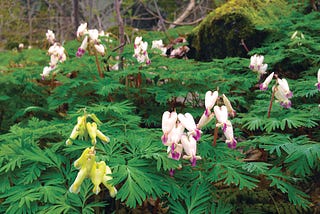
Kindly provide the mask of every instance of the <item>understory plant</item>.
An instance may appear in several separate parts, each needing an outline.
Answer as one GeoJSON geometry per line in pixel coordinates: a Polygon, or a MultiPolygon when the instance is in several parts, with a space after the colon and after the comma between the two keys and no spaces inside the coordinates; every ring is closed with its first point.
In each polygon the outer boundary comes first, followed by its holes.
{"type": "MultiPolygon", "coordinates": [[[[261,46],[250,51],[247,58],[233,57],[202,62],[184,58],[187,45],[182,42],[171,46],[177,55],[151,49],[152,41],[162,39],[161,49],[175,38],[167,38],[160,32],[135,32],[131,42],[125,45],[121,57],[117,52],[119,46],[114,36],[112,42],[105,34],[97,35],[93,32],[79,31],[79,41],[68,41],[63,46],[67,58],[43,79],[40,75],[50,59],[46,49],[34,49],[18,52],[10,51],[0,55],[1,61],[0,128],[0,213],[121,213],[137,212],[148,213],[305,213],[317,209],[317,189],[319,172],[320,144],[319,124],[320,120],[318,79],[320,44],[318,13],[304,14],[295,9],[291,16],[285,17],[274,24],[274,30],[261,46]],[[251,56],[264,56],[263,62],[269,64],[259,77],[249,68],[251,56]],[[293,94],[286,109],[276,101],[288,86],[293,94]],[[260,90],[260,85],[274,84],[276,89],[260,90]],[[296,31],[304,33],[298,40],[293,35],[296,31]],[[90,44],[90,32],[95,34],[90,44]]],[[[178,28],[167,32],[169,36],[182,34],[178,28]]]]}

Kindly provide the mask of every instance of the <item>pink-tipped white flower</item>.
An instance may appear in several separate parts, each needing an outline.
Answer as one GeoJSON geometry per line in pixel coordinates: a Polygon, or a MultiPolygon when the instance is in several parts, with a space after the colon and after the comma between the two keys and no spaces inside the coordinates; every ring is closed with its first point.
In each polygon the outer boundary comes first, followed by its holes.
{"type": "Polygon", "coordinates": [[[48,30],[46,34],[47,41],[51,44],[53,44],[55,41],[55,34],[52,32],[54,31],[48,30]]]}
{"type": "Polygon", "coordinates": [[[181,142],[184,150],[186,154],[187,155],[183,155],[183,159],[190,160],[190,161],[193,167],[194,165],[195,167],[197,159],[198,160],[202,158],[201,157],[196,155],[197,149],[197,143],[195,139],[191,136],[188,136],[184,135],[181,138],[181,142]]]}
{"type": "Polygon", "coordinates": [[[250,61],[250,63],[249,68],[254,71],[258,73],[259,75],[260,76],[267,73],[266,72],[268,66],[267,64],[263,64],[264,58],[264,56],[255,54],[256,55],[251,56],[250,61]]]}
{"type": "Polygon", "coordinates": [[[263,91],[267,90],[268,86],[273,78],[274,74],[274,72],[272,72],[265,80],[261,85],[260,83],[260,90],[264,90],[263,91]]]}
{"type": "Polygon", "coordinates": [[[222,107],[216,106],[214,107],[214,111],[217,121],[217,122],[216,126],[218,127],[222,127],[223,132],[227,131],[226,130],[227,123],[228,119],[228,111],[226,106],[220,106],[222,107]]]}
{"type": "Polygon", "coordinates": [[[93,43],[99,42],[98,41],[99,35],[99,31],[96,29],[92,29],[88,30],[90,40],[94,42],[93,43]]]}
{"type": "Polygon", "coordinates": [[[80,58],[81,57],[83,56],[87,48],[88,44],[88,36],[85,36],[80,47],[79,47],[77,52],[76,55],[76,56],[80,58]]]}
{"type": "Polygon", "coordinates": [[[51,71],[52,70],[54,69],[49,66],[45,66],[43,69],[43,71],[41,75],[43,81],[46,77],[48,77],[51,71]]]}
{"type": "Polygon", "coordinates": [[[275,101],[279,102],[282,107],[286,108],[290,108],[291,106],[291,102],[288,98],[284,90],[278,85],[279,86],[273,86],[272,90],[274,93],[276,99],[278,99],[275,101]]]}
{"type": "Polygon", "coordinates": [[[193,116],[189,113],[184,114],[184,115],[180,113],[179,115],[178,113],[178,118],[182,125],[189,131],[188,134],[188,135],[192,135],[197,142],[199,140],[201,136],[201,132],[197,127],[194,120],[193,116]]]}
{"type": "Polygon", "coordinates": [[[97,45],[99,44],[95,44],[94,46],[97,52],[101,54],[102,56],[105,55],[105,49],[103,45],[101,44],[97,45]]]}
{"type": "Polygon", "coordinates": [[[177,123],[171,130],[168,135],[168,141],[163,145],[170,146],[172,143],[177,144],[180,142],[181,138],[181,136],[182,136],[185,129],[183,125],[181,123],[177,123]]]}
{"type": "Polygon", "coordinates": [[[142,37],[137,37],[135,38],[134,47],[134,52],[133,57],[135,57],[139,63],[146,63],[148,66],[151,62],[150,59],[149,59],[147,51],[148,45],[148,43],[142,41],[142,37]]]}
{"type": "Polygon", "coordinates": [[[84,23],[80,24],[80,25],[77,30],[77,36],[78,38],[82,36],[87,33],[87,23],[84,23]]]}
{"type": "Polygon", "coordinates": [[[168,48],[164,47],[163,41],[161,40],[154,40],[153,42],[152,40],[152,45],[151,49],[157,49],[161,51],[161,55],[166,56],[167,49],[168,48]]]}
{"type": "Polygon", "coordinates": [[[224,133],[225,137],[226,137],[226,141],[225,141],[228,145],[228,147],[232,149],[236,148],[237,142],[234,137],[232,124],[231,123],[229,120],[227,123],[226,129],[224,133]]]}
{"type": "Polygon", "coordinates": [[[162,120],[162,130],[163,132],[162,141],[165,145],[166,144],[168,140],[168,136],[169,132],[173,129],[176,124],[177,120],[177,116],[178,117],[176,112],[171,112],[167,111],[163,113],[162,120]]]}
{"type": "Polygon", "coordinates": [[[178,144],[174,143],[169,146],[168,147],[167,149],[168,157],[173,159],[176,160],[180,160],[182,154],[183,148],[182,144],[176,143],[178,144]]]}
{"type": "Polygon", "coordinates": [[[287,80],[283,78],[283,79],[278,78],[277,80],[279,85],[279,90],[280,90],[284,93],[287,98],[291,98],[293,95],[289,88],[289,86],[287,80]]]}
{"type": "Polygon", "coordinates": [[[210,113],[208,116],[207,111],[206,109],[202,115],[197,125],[197,129],[200,129],[209,123],[214,117],[214,113],[210,113]]]}
{"type": "Polygon", "coordinates": [[[315,87],[316,85],[319,91],[320,89],[320,70],[319,68],[317,75],[318,84],[317,82],[315,85],[315,87]]]}
{"type": "Polygon", "coordinates": [[[234,117],[235,117],[236,113],[236,112],[233,108],[231,104],[231,103],[227,97],[223,94],[222,97],[223,97],[223,101],[227,109],[229,116],[234,117]]]}
{"type": "Polygon", "coordinates": [[[207,117],[208,115],[209,117],[211,110],[215,104],[218,97],[218,91],[213,91],[215,92],[209,91],[207,91],[205,95],[205,105],[207,117]]]}

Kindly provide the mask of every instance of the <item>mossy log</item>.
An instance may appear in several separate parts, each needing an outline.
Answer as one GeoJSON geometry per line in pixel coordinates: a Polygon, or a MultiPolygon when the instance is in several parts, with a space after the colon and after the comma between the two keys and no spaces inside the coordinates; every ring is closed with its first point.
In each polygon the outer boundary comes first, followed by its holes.
{"type": "Polygon", "coordinates": [[[187,37],[191,49],[188,55],[191,58],[203,61],[210,61],[214,58],[221,58],[238,56],[243,57],[247,55],[247,51],[240,41],[244,41],[249,50],[255,47],[258,47],[268,34],[271,31],[268,28],[269,24],[277,20],[283,16],[289,13],[289,7],[284,0],[231,0],[226,3],[209,14],[187,37]]]}

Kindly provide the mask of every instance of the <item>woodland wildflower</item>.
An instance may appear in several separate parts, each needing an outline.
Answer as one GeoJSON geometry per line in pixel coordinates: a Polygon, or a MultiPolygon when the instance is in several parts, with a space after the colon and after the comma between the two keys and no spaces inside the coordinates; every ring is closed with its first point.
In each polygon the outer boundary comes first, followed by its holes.
{"type": "Polygon", "coordinates": [[[91,29],[89,30],[88,31],[89,37],[92,42],[94,43],[98,41],[99,35],[99,31],[96,29],[91,29]]]}
{"type": "Polygon", "coordinates": [[[249,68],[254,71],[258,73],[259,77],[264,74],[266,74],[266,71],[268,66],[267,64],[263,64],[264,58],[264,56],[255,54],[256,55],[251,56],[250,61],[250,63],[249,68]]]}
{"type": "Polygon", "coordinates": [[[161,55],[166,56],[167,49],[164,45],[162,40],[154,40],[153,42],[152,40],[152,45],[151,49],[157,49],[161,51],[161,55]]]}
{"type": "Polygon", "coordinates": [[[319,68],[317,75],[318,84],[317,82],[315,85],[315,87],[316,85],[319,91],[320,89],[320,70],[319,68]]]}
{"type": "Polygon", "coordinates": [[[151,63],[150,59],[149,59],[147,51],[148,45],[148,43],[142,41],[142,37],[137,37],[135,38],[134,47],[134,55],[133,55],[137,60],[140,63],[146,63],[147,65],[151,63]]]}
{"type": "Polygon", "coordinates": [[[41,75],[43,81],[46,77],[48,77],[51,71],[52,70],[54,70],[49,66],[45,66],[43,69],[43,71],[41,75]]]}
{"type": "Polygon", "coordinates": [[[185,129],[185,127],[179,122],[177,122],[171,130],[168,135],[168,139],[166,143],[163,144],[169,146],[173,143],[177,144],[178,142],[179,144],[182,135],[185,129]]]}
{"type": "Polygon", "coordinates": [[[236,148],[237,142],[234,137],[233,131],[233,127],[230,121],[227,121],[226,131],[225,129],[224,134],[226,138],[226,142],[228,145],[228,147],[232,149],[236,148]]]}
{"type": "Polygon", "coordinates": [[[199,129],[200,129],[209,123],[214,117],[214,113],[210,113],[208,116],[207,110],[205,110],[196,126],[198,130],[199,129]]]}
{"type": "Polygon", "coordinates": [[[65,61],[66,60],[66,56],[64,47],[59,43],[55,42],[48,50],[48,54],[49,54],[51,58],[50,59],[50,63],[49,63],[52,68],[54,68],[57,64],[59,62],[61,63],[65,61]]]}
{"type": "Polygon", "coordinates": [[[56,42],[54,44],[50,46],[48,50],[48,54],[50,57],[50,61],[49,63],[50,67],[46,66],[44,68],[42,74],[40,74],[43,80],[47,77],[48,77],[51,71],[51,70],[55,69],[59,62],[61,63],[65,61],[66,59],[65,49],[64,48],[60,43],[56,42]]]}
{"type": "Polygon", "coordinates": [[[90,178],[92,182],[94,185],[93,191],[96,195],[97,194],[101,191],[100,184],[103,183],[109,191],[111,197],[115,197],[117,190],[114,186],[107,182],[113,178],[109,175],[112,173],[110,167],[106,165],[105,161],[101,161],[97,163],[95,160],[95,156],[96,152],[93,146],[90,148],[86,148],[83,152],[81,156],[74,162],[74,165],[79,171],[75,180],[71,186],[70,185],[69,191],[72,193],[77,193],[80,191],[80,187],[85,178],[90,178]]]}
{"type": "Polygon", "coordinates": [[[207,116],[209,116],[211,111],[217,100],[218,96],[218,91],[213,91],[215,92],[209,91],[207,91],[205,95],[205,109],[206,107],[205,111],[207,116]]]}
{"type": "Polygon", "coordinates": [[[90,177],[92,182],[94,185],[93,192],[97,195],[101,190],[100,185],[101,183],[109,190],[110,196],[114,198],[117,193],[117,189],[112,185],[107,182],[113,178],[109,175],[113,173],[112,172],[109,166],[108,167],[104,161],[99,161],[101,162],[96,162],[94,163],[90,173],[90,177]]]}
{"type": "Polygon", "coordinates": [[[97,52],[101,54],[103,57],[105,54],[105,49],[103,45],[101,44],[95,44],[94,46],[97,52]]]}
{"type": "Polygon", "coordinates": [[[236,112],[233,108],[230,101],[229,100],[225,95],[225,94],[222,95],[223,101],[223,102],[227,108],[228,114],[229,116],[234,117],[235,117],[236,113],[236,112]]]}
{"type": "Polygon", "coordinates": [[[77,52],[76,55],[78,57],[82,57],[86,50],[88,45],[88,36],[85,36],[80,47],[79,47],[77,52]]]}
{"type": "Polygon", "coordinates": [[[77,33],[76,34],[78,38],[82,36],[87,33],[87,23],[84,23],[80,24],[80,25],[77,30],[77,33]]]}
{"type": "MultiPolygon", "coordinates": [[[[78,49],[76,55],[78,57],[82,57],[87,49],[88,47],[88,45],[93,48],[97,51],[97,53],[101,54],[102,56],[105,55],[105,48],[103,44],[100,44],[101,40],[100,42],[99,36],[104,35],[104,31],[100,31],[100,32],[96,29],[87,29],[87,23],[86,23],[79,25],[77,32],[77,37],[79,38],[83,36],[84,36],[81,46],[78,49]]],[[[89,50],[93,50],[91,49],[89,48],[89,50]]]]}
{"type": "Polygon", "coordinates": [[[178,160],[182,157],[181,156],[183,149],[182,144],[178,143],[172,143],[167,149],[168,157],[174,159],[174,160],[178,160]]]}
{"type": "Polygon", "coordinates": [[[173,129],[177,121],[177,113],[175,112],[171,112],[167,111],[163,113],[162,120],[162,126],[163,136],[161,138],[163,143],[166,144],[168,140],[168,136],[169,132],[173,129]]]}
{"type": "Polygon", "coordinates": [[[279,85],[279,90],[280,90],[284,93],[287,98],[292,98],[293,94],[290,90],[289,87],[287,80],[283,78],[283,79],[278,78],[277,81],[279,85]]]}
{"type": "Polygon", "coordinates": [[[89,178],[93,165],[94,167],[95,159],[95,151],[94,147],[90,147],[92,148],[86,148],[83,152],[79,159],[77,159],[74,163],[75,168],[79,169],[79,171],[75,180],[71,186],[70,185],[69,191],[72,193],[77,193],[80,191],[80,187],[85,178],[89,178]]]}
{"type": "Polygon", "coordinates": [[[227,127],[228,116],[228,112],[227,107],[223,105],[224,106],[218,107],[220,106],[216,106],[214,107],[214,111],[217,121],[217,122],[216,126],[218,127],[222,127],[223,132],[225,132],[227,127]]]}
{"type": "Polygon", "coordinates": [[[184,150],[186,154],[187,155],[183,155],[183,159],[190,160],[190,161],[193,167],[194,165],[195,167],[197,159],[198,160],[202,158],[201,157],[196,155],[197,147],[197,142],[194,137],[190,135],[189,137],[185,135],[184,134],[181,138],[181,142],[184,150]]]}
{"type": "Polygon", "coordinates": [[[259,89],[264,91],[267,90],[268,86],[273,78],[274,74],[274,72],[272,72],[265,80],[263,83],[261,83],[259,87],[261,88],[259,89]]]}
{"type": "Polygon", "coordinates": [[[275,96],[277,100],[277,102],[279,102],[282,107],[286,108],[290,108],[291,106],[291,102],[288,98],[285,92],[282,88],[283,87],[279,87],[279,85],[275,85],[274,87],[273,85],[272,91],[273,91],[275,96]]]}
{"type": "Polygon", "coordinates": [[[52,32],[54,31],[48,30],[46,34],[47,42],[48,40],[49,44],[54,44],[55,40],[55,34],[52,32]]]}
{"type": "Polygon", "coordinates": [[[180,113],[179,115],[178,113],[178,118],[181,123],[188,131],[188,135],[192,135],[197,142],[200,139],[201,135],[201,130],[198,129],[195,123],[193,116],[189,113],[184,114],[184,115],[180,113]]]}
{"type": "Polygon", "coordinates": [[[66,145],[71,145],[73,140],[77,139],[75,138],[83,139],[87,137],[89,135],[92,145],[95,145],[97,141],[96,138],[98,137],[103,143],[107,143],[111,141],[110,140],[109,137],[105,136],[97,127],[97,123],[101,125],[101,121],[93,114],[87,114],[89,115],[84,114],[86,115],[80,116],[77,119],[77,123],[74,127],[69,137],[66,142],[66,145]],[[91,117],[90,118],[95,121],[91,123],[87,121],[87,117],[91,117]]]}

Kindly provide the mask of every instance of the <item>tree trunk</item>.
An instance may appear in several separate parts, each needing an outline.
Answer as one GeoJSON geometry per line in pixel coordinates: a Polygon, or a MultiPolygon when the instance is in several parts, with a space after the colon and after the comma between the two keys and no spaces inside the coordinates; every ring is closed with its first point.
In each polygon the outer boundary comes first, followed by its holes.
{"type": "MultiPolygon", "coordinates": [[[[121,6],[122,0],[114,0],[114,4],[116,15],[117,20],[118,24],[120,45],[124,44],[125,41],[124,36],[124,26],[123,19],[122,19],[120,10],[121,6]]],[[[124,46],[120,47],[119,51],[119,55],[121,55],[123,52],[123,47],[124,46]]]]}
{"type": "Polygon", "coordinates": [[[73,0],[73,24],[75,31],[75,33],[79,25],[79,1],[77,0],[73,0]]]}

